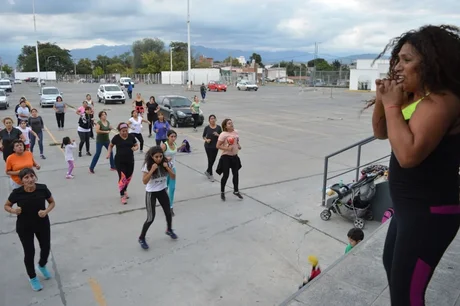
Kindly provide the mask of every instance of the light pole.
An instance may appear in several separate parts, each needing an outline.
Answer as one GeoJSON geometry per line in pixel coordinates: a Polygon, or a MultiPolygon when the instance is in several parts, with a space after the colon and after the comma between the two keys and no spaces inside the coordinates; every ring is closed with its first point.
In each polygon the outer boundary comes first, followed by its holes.
{"type": "Polygon", "coordinates": [[[171,82],[171,77],[173,70],[173,58],[172,56],[173,48],[174,47],[170,46],[170,69],[169,80],[169,84],[172,85],[171,82]]]}
{"type": "Polygon", "coordinates": [[[34,27],[35,39],[36,39],[35,43],[36,55],[36,59],[38,78],[38,86],[41,87],[40,67],[39,61],[38,46],[38,41],[36,25],[35,6],[35,0],[32,0],[33,15],[34,27]]]}
{"type": "MultiPolygon", "coordinates": [[[[104,58],[103,67],[102,66],[105,76],[104,78],[106,79],[106,75],[105,70],[106,62],[105,58],[104,58]]],[[[104,57],[107,57],[106,56],[106,54],[112,51],[113,51],[115,50],[111,49],[109,50],[104,53],[104,57]]]]}
{"type": "Polygon", "coordinates": [[[48,68],[48,62],[50,58],[55,58],[58,56],[48,56],[46,59],[45,63],[45,67],[46,73],[45,71],[46,75],[46,79],[48,80],[48,74],[47,76],[48,68]]]}
{"type": "Polygon", "coordinates": [[[191,90],[191,48],[190,29],[190,0],[187,0],[187,29],[188,47],[188,79],[189,87],[191,90]]]}

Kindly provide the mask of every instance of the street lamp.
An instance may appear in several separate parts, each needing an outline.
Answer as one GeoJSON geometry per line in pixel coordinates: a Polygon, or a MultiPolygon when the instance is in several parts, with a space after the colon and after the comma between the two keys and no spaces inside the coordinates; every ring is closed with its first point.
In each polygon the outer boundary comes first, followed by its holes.
{"type": "MultiPolygon", "coordinates": [[[[104,73],[105,75],[105,71],[106,61],[104,58],[103,67],[104,73]]],[[[106,54],[112,51],[114,51],[114,49],[111,49],[109,50],[104,53],[104,57],[106,57],[106,54]]],[[[103,77],[106,78],[106,77],[107,76],[103,77]]]]}
{"type": "Polygon", "coordinates": [[[189,87],[191,90],[191,48],[190,29],[190,0],[187,0],[187,27],[188,45],[188,79],[189,87]]]}
{"type": "Polygon", "coordinates": [[[46,80],[48,80],[48,74],[47,76],[48,70],[48,62],[50,58],[55,58],[58,56],[48,56],[46,59],[45,64],[46,76],[46,80]]]}
{"type": "Polygon", "coordinates": [[[34,27],[35,39],[36,39],[35,43],[36,55],[36,59],[38,78],[38,86],[42,87],[41,86],[40,67],[39,61],[38,46],[38,41],[36,25],[35,6],[35,0],[32,0],[33,15],[34,27]]]}
{"type": "Polygon", "coordinates": [[[171,45],[170,47],[170,68],[169,81],[169,85],[173,85],[171,83],[171,77],[173,70],[173,60],[172,53],[174,48],[171,45]]]}

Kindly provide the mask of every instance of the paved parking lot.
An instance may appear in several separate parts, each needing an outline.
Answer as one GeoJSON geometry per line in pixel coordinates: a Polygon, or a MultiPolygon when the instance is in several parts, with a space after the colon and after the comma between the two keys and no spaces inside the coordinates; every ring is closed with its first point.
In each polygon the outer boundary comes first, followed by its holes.
{"type": "MultiPolygon", "coordinates": [[[[30,290],[22,260],[22,249],[14,230],[15,218],[0,213],[0,252],[4,260],[0,268],[0,305],[111,305],[277,305],[295,291],[306,269],[308,255],[317,255],[324,269],[343,254],[347,231],[353,224],[334,216],[328,223],[319,219],[324,156],[371,135],[370,111],[358,116],[364,102],[371,94],[325,89],[303,91],[296,87],[267,87],[255,92],[240,92],[233,88],[224,93],[211,92],[202,108],[204,115],[215,114],[219,121],[231,117],[240,133],[242,149],[240,155],[243,165],[240,174],[240,188],[245,199],[241,202],[229,194],[225,203],[220,200],[219,182],[210,183],[205,177],[206,158],[201,137],[202,127],[196,133],[190,128],[178,128],[179,141],[189,139],[193,152],[178,156],[175,213],[173,227],[180,238],[175,242],[164,235],[165,221],[161,208],[157,208],[157,218],[146,237],[151,247],[147,252],[138,247],[137,238],[145,218],[144,195],[140,172],[143,156],[136,154],[136,169],[130,188],[130,202],[125,207],[120,204],[116,185],[117,175],[109,170],[104,151],[94,175],[87,174],[91,157],[76,158],[75,180],[65,180],[66,164],[60,147],[49,145],[67,136],[78,139],[76,131],[78,117],[71,111],[66,115],[65,131],[58,131],[52,109],[38,109],[46,124],[45,143],[46,160],[41,161],[42,168],[38,173],[40,182],[48,184],[56,200],[56,208],[50,215],[52,226],[52,252],[49,265],[55,277],[43,283],[45,289],[37,294],[30,290]]],[[[95,101],[98,84],[60,84],[56,86],[64,92],[64,102],[76,107],[81,105],[86,93],[90,93],[95,101]]],[[[16,85],[16,91],[10,96],[11,108],[0,112],[0,118],[13,115],[14,106],[23,94],[38,108],[38,88],[30,84],[16,85]]],[[[139,85],[134,89],[148,99],[149,95],[182,94],[190,97],[197,93],[186,91],[180,86],[139,85]]],[[[131,102],[124,105],[96,105],[96,111],[106,109],[113,125],[130,118],[131,102]]],[[[374,142],[363,148],[363,163],[388,154],[388,143],[374,142]]],[[[330,164],[331,172],[347,169],[356,165],[356,150],[334,158],[330,164]]],[[[2,162],[0,168],[0,195],[4,201],[10,191],[2,162]]],[[[367,233],[378,227],[377,222],[368,224],[367,233]]],[[[147,138],[146,145],[153,145],[154,140],[147,138]]],[[[96,150],[93,142],[91,152],[96,150]]]]}

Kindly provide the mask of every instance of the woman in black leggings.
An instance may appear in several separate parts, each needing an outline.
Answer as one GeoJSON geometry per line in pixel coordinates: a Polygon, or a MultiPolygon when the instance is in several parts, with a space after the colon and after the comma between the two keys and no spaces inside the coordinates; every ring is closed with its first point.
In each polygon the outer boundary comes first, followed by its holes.
{"type": "Polygon", "coordinates": [[[208,117],[209,124],[204,129],[202,136],[204,140],[204,145],[207,156],[208,164],[205,174],[210,181],[214,182],[213,171],[213,167],[218,153],[217,144],[218,138],[222,130],[220,126],[216,124],[216,116],[212,114],[208,117]]]}
{"type": "Polygon", "coordinates": [[[149,138],[152,137],[153,125],[158,119],[158,114],[157,114],[160,110],[160,108],[158,104],[157,104],[154,96],[151,96],[149,100],[146,104],[147,110],[147,119],[149,122],[149,138]]]}
{"type": "Polygon", "coordinates": [[[127,190],[133,174],[135,161],[134,160],[134,151],[138,150],[138,145],[134,136],[128,133],[128,124],[124,123],[120,123],[116,129],[120,132],[113,137],[109,146],[108,152],[106,158],[109,159],[114,146],[116,146],[115,164],[119,179],[118,180],[118,187],[120,194],[122,204],[127,204],[128,195],[127,190]]]}
{"type": "Polygon", "coordinates": [[[146,204],[147,218],[144,224],[138,241],[143,249],[148,249],[149,247],[145,239],[147,231],[155,219],[156,201],[158,200],[165,214],[167,223],[166,235],[170,236],[173,240],[178,238],[172,229],[172,217],[170,205],[170,202],[167,191],[167,176],[175,180],[175,173],[168,163],[164,155],[163,150],[160,146],[154,146],[149,149],[145,156],[145,161],[142,169],[143,175],[142,181],[146,187],[146,197],[145,195],[146,204]]]}
{"type": "Polygon", "coordinates": [[[17,215],[16,230],[24,250],[24,262],[31,286],[34,291],[39,291],[43,288],[36,274],[34,260],[35,262],[35,253],[34,236],[38,240],[40,248],[40,259],[36,268],[43,275],[44,279],[50,279],[51,275],[46,265],[49,257],[51,236],[50,223],[48,215],[55,207],[55,203],[51,193],[45,184],[36,184],[36,175],[33,169],[29,168],[24,168],[18,173],[23,186],[13,190],[3,208],[8,212],[17,215]],[[18,208],[12,208],[15,203],[18,208]]]}
{"type": "Polygon", "coordinates": [[[390,63],[389,79],[377,80],[377,97],[370,105],[375,104],[372,122],[375,136],[380,139],[389,139],[392,149],[389,174],[389,186],[394,209],[394,215],[390,223],[384,248],[383,261],[388,279],[392,306],[418,306],[425,305],[425,292],[432,276],[445,251],[455,237],[460,225],[459,187],[458,182],[460,147],[460,75],[457,70],[460,65],[458,53],[460,49],[460,29],[448,26],[426,26],[417,30],[406,33],[392,41],[381,54],[385,54],[388,48],[392,48],[390,63]]]}
{"type": "Polygon", "coordinates": [[[224,119],[222,123],[222,128],[223,132],[219,135],[216,147],[222,151],[222,152],[216,171],[217,174],[223,174],[221,181],[221,200],[226,201],[225,192],[225,187],[229,176],[230,170],[232,171],[233,181],[232,179],[234,189],[233,194],[242,200],[243,198],[239,191],[239,171],[242,167],[240,159],[238,155],[239,150],[241,150],[241,146],[239,142],[239,134],[234,128],[233,123],[231,119],[224,119]]]}
{"type": "Polygon", "coordinates": [[[86,147],[86,154],[87,156],[91,156],[90,150],[90,146],[91,128],[93,124],[93,120],[90,115],[92,111],[92,110],[88,105],[85,109],[85,113],[80,116],[77,129],[80,140],[79,147],[79,157],[82,157],[82,149],[84,144],[86,147]]]}

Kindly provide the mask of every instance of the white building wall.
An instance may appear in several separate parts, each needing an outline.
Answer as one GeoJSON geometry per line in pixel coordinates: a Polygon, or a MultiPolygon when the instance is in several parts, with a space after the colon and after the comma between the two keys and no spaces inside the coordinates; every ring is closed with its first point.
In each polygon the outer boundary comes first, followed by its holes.
{"type": "Polygon", "coordinates": [[[187,72],[183,71],[171,71],[173,72],[167,71],[162,71],[161,74],[161,82],[162,84],[171,85],[179,85],[186,84],[187,76],[187,72]]]}
{"type": "Polygon", "coordinates": [[[219,81],[220,79],[220,70],[218,69],[212,68],[200,69],[196,68],[191,70],[191,75],[190,80],[194,82],[192,83],[195,85],[208,84],[209,81],[219,81]]]}
{"type": "Polygon", "coordinates": [[[356,63],[356,69],[350,69],[350,77],[349,90],[360,90],[364,89],[359,87],[361,83],[367,84],[368,90],[375,91],[376,89],[375,80],[377,79],[386,77],[389,69],[389,60],[385,59],[379,59],[372,66],[373,59],[358,59],[356,63]]]}
{"type": "MultiPolygon", "coordinates": [[[[39,76],[38,72],[19,72],[15,71],[14,76],[15,74],[15,79],[24,80],[28,78],[38,78],[39,76]]],[[[56,72],[54,71],[41,71],[40,74],[40,79],[54,81],[56,80],[56,72]]]]}
{"type": "Polygon", "coordinates": [[[267,71],[267,78],[271,79],[275,79],[287,77],[287,73],[285,68],[268,68],[267,71]]]}

